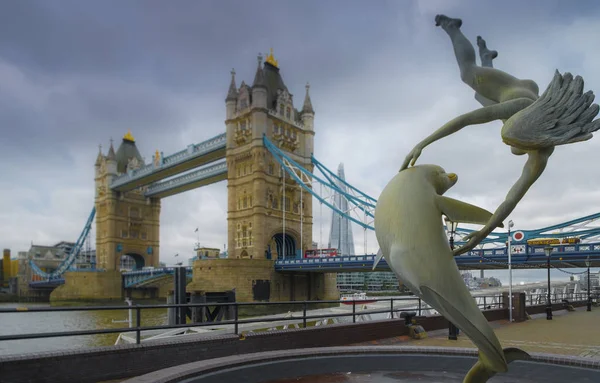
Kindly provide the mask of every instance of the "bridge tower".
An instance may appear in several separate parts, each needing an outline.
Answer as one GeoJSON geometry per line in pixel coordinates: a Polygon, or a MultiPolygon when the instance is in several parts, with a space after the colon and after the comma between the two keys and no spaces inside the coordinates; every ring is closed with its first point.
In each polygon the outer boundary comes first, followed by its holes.
{"type": "Polygon", "coordinates": [[[188,291],[221,291],[235,289],[238,302],[259,301],[326,300],[339,298],[335,273],[277,273],[274,268],[275,258],[296,258],[312,245],[312,195],[301,188],[287,173],[264,146],[263,135],[298,163],[309,170],[313,169],[311,158],[314,145],[314,113],[307,84],[301,111],[294,107],[293,96],[288,90],[280,73],[280,68],[271,51],[264,63],[260,54],[252,86],[243,82],[237,87],[233,70],[226,100],[226,152],[228,191],[228,259],[201,260],[194,263],[193,282],[187,286],[188,291]]]}
{"type": "Polygon", "coordinates": [[[314,113],[307,84],[302,110],[295,109],[293,96],[288,90],[280,73],[280,68],[271,51],[264,62],[259,54],[257,68],[251,87],[242,81],[240,88],[236,87],[234,70],[226,100],[226,133],[227,143],[226,158],[228,169],[228,257],[262,259],[293,258],[312,245],[312,196],[300,187],[279,165],[264,146],[262,139],[264,135],[297,162],[307,169],[312,170],[311,156],[314,148],[314,113]]]}
{"type": "Polygon", "coordinates": [[[97,267],[108,271],[120,269],[122,259],[127,264],[139,269],[145,266],[159,267],[159,235],[160,199],[148,198],[144,197],[145,186],[126,192],[119,192],[111,190],[110,185],[115,177],[145,164],[136,146],[134,137],[129,132],[124,136],[116,154],[111,140],[110,147],[106,156],[99,152],[95,165],[95,182],[96,230],[96,243],[97,267]]]}

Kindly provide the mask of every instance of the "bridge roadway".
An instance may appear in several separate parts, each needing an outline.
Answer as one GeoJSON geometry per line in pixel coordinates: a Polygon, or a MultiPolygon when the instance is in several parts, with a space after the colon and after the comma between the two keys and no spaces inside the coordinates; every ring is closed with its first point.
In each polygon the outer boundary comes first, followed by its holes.
{"type": "MultiPolygon", "coordinates": [[[[285,272],[359,272],[372,271],[375,255],[357,255],[355,256],[331,257],[304,259],[281,259],[276,261],[275,266],[276,271],[285,272]]],[[[589,258],[592,267],[600,267],[600,243],[590,243],[586,244],[553,246],[553,251],[550,257],[551,266],[561,268],[587,268],[586,262],[589,258]]],[[[507,248],[496,248],[494,249],[480,249],[471,251],[466,255],[454,257],[459,269],[464,270],[491,269],[508,269],[508,263],[507,248]]],[[[511,255],[511,262],[514,268],[546,268],[547,259],[542,246],[521,245],[525,247],[525,251],[511,255]]],[[[389,265],[383,258],[378,264],[375,271],[390,271],[389,265]]]]}
{"type": "MultiPolygon", "coordinates": [[[[375,255],[358,255],[356,256],[315,258],[305,259],[280,259],[275,262],[275,270],[279,272],[318,272],[322,273],[343,272],[367,272],[372,271],[375,255]]],[[[591,244],[567,245],[555,246],[550,259],[551,266],[557,268],[585,268],[588,258],[592,267],[600,267],[600,243],[589,243],[591,244]]],[[[454,257],[459,269],[464,270],[493,269],[508,269],[508,259],[505,248],[473,250],[466,255],[454,257]]],[[[141,287],[173,273],[174,268],[159,268],[148,270],[142,270],[123,273],[123,287],[128,288],[141,287]]],[[[545,269],[547,265],[547,258],[543,252],[543,247],[525,245],[525,253],[512,254],[512,264],[514,269],[530,268],[545,269]]],[[[386,261],[382,258],[374,271],[391,271],[386,261]]],[[[191,276],[192,268],[187,266],[187,275],[191,276]]]]}
{"type": "Polygon", "coordinates": [[[151,184],[156,182],[208,164],[225,158],[226,146],[226,137],[223,133],[201,143],[190,145],[186,149],[152,162],[137,169],[131,170],[115,179],[111,185],[111,189],[122,192],[130,191],[145,185],[151,185],[145,195],[149,197],[162,197],[174,194],[176,192],[167,193],[167,189],[180,187],[184,184],[193,184],[189,188],[178,192],[226,179],[226,166],[225,162],[198,170],[171,180],[159,182],[155,185],[151,184]]]}

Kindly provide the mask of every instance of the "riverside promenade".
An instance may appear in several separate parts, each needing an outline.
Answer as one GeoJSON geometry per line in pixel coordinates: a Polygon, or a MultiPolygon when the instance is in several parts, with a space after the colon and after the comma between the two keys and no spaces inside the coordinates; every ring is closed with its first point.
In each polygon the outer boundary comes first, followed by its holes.
{"type": "MultiPolygon", "coordinates": [[[[554,311],[552,320],[546,320],[546,313],[532,315],[530,320],[523,322],[510,324],[506,319],[490,322],[496,333],[503,347],[517,347],[531,353],[542,353],[575,356],[594,359],[600,361],[600,336],[598,336],[598,325],[600,321],[600,308],[593,308],[591,312],[587,312],[585,306],[577,308],[573,313],[566,310],[554,311]]],[[[401,336],[359,343],[355,345],[400,345],[430,347],[453,347],[474,348],[473,343],[462,333],[458,336],[458,340],[448,340],[448,329],[428,331],[428,337],[420,340],[415,340],[405,336],[401,336]]]]}

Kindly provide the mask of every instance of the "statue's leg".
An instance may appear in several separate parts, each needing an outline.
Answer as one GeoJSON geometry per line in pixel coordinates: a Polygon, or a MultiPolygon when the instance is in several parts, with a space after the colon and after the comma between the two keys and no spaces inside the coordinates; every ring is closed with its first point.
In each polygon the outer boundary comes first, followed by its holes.
{"type": "Polygon", "coordinates": [[[435,18],[436,26],[440,26],[449,36],[452,42],[457,62],[460,70],[461,80],[470,86],[473,86],[475,82],[475,75],[474,71],[477,66],[475,52],[474,48],[470,41],[464,36],[460,29],[462,23],[462,19],[453,18],[443,15],[437,15],[435,18]]]}
{"type": "MultiPolygon", "coordinates": [[[[488,67],[493,68],[493,60],[498,56],[498,52],[494,50],[490,50],[487,48],[485,40],[481,36],[477,36],[477,44],[479,48],[479,53],[482,67],[488,67]]],[[[496,102],[487,98],[476,92],[474,98],[483,106],[488,106],[496,103],[496,102]]]]}
{"type": "Polygon", "coordinates": [[[493,60],[498,56],[498,52],[495,50],[489,50],[487,47],[486,42],[481,36],[477,36],[477,44],[479,48],[479,53],[481,61],[481,67],[488,67],[493,68],[493,60]]]}

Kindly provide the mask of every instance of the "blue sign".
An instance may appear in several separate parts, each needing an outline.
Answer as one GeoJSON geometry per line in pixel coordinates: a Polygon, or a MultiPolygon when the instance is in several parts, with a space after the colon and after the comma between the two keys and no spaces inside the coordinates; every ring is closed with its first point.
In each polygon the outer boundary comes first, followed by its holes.
{"type": "Polygon", "coordinates": [[[153,250],[151,246],[148,246],[147,249],[147,254],[150,255],[153,253],[153,250]]]}
{"type": "Polygon", "coordinates": [[[117,252],[121,252],[123,248],[122,244],[118,243],[120,244],[117,244],[116,250],[117,252]]]}

